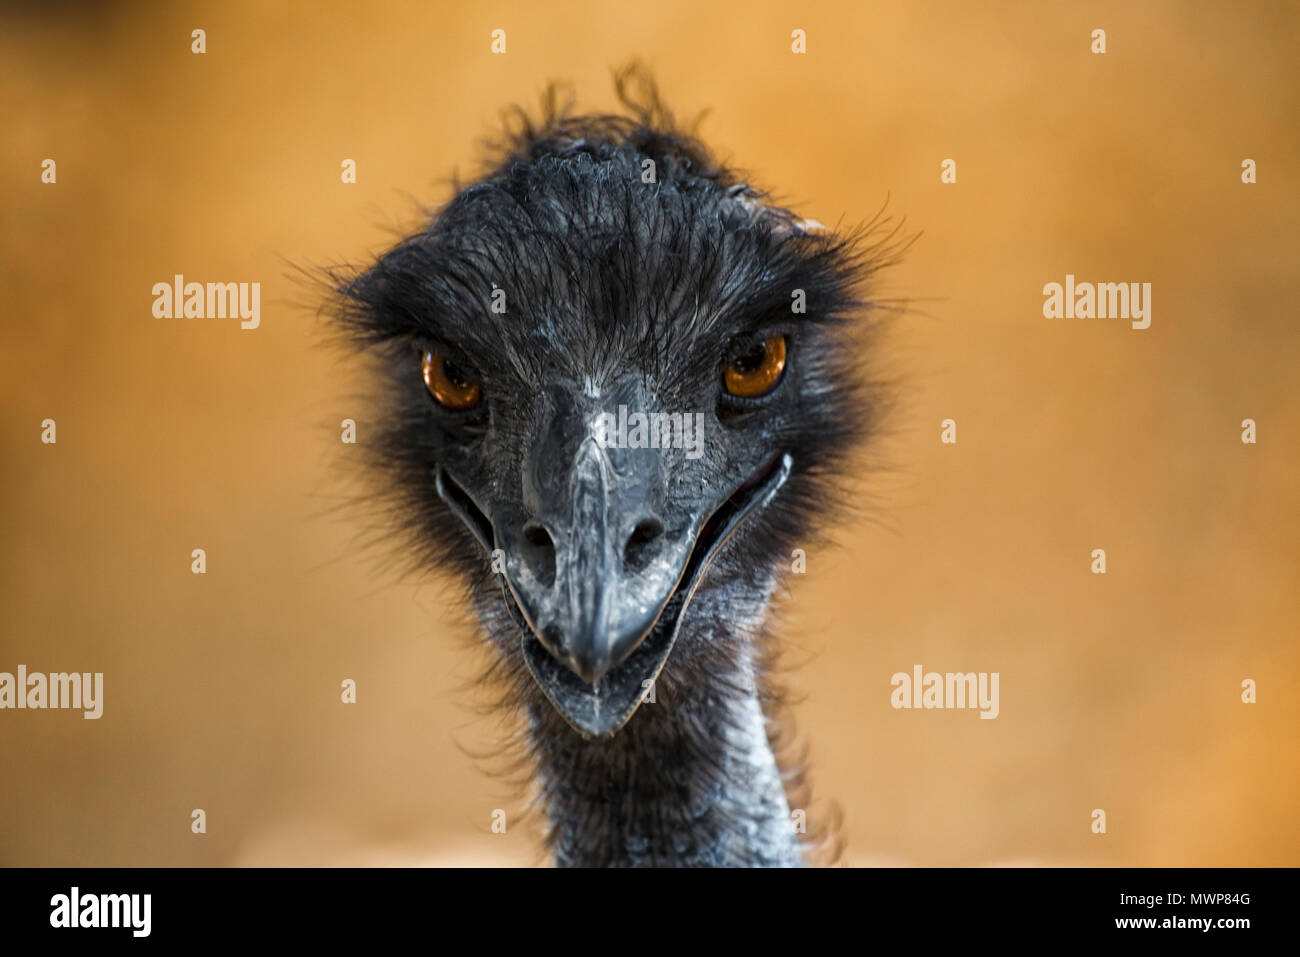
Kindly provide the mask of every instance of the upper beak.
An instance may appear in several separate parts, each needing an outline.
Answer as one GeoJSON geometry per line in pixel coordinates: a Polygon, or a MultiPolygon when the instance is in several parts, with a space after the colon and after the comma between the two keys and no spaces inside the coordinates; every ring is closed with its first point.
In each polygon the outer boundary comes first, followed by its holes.
{"type": "Polygon", "coordinates": [[[550,583],[539,579],[528,562],[512,562],[509,548],[506,553],[507,583],[530,628],[548,651],[586,684],[594,684],[628,656],[650,633],[686,569],[700,517],[687,511],[672,516],[673,529],[666,531],[664,518],[653,510],[647,485],[635,476],[616,482],[608,458],[594,440],[587,439],[578,450],[564,511],[546,524],[553,551],[554,577],[550,583]]]}

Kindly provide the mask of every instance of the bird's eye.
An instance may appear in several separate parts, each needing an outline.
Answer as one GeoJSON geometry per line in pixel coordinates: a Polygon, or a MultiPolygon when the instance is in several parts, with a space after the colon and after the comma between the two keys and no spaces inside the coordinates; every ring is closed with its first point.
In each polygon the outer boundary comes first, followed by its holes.
{"type": "Polygon", "coordinates": [[[423,378],[429,392],[440,405],[452,411],[466,411],[473,408],[479,404],[481,393],[478,383],[472,381],[454,364],[432,352],[425,352],[422,361],[423,378]]]}
{"type": "Polygon", "coordinates": [[[756,398],[770,391],[780,379],[786,364],[786,336],[776,334],[753,346],[733,361],[724,371],[724,385],[729,394],[742,398],[756,398]]]}

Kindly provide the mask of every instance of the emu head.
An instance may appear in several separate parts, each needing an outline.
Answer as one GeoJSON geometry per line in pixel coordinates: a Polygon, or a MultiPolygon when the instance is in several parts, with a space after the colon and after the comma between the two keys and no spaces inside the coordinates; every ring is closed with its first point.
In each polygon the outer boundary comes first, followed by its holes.
{"type": "Polygon", "coordinates": [[[587,738],[612,736],[628,721],[663,668],[708,670],[712,634],[760,614],[775,582],[827,506],[851,446],[863,435],[871,410],[848,318],[863,305],[859,282],[877,265],[856,235],[840,236],[797,218],[713,162],[702,144],[675,129],[651,92],[650,102],[630,103],[634,117],[550,115],[506,139],[490,173],[460,192],[425,225],[364,270],[338,281],[344,322],[381,357],[385,402],[379,443],[400,524],[413,534],[422,558],[464,575],[478,616],[504,656],[524,666],[551,705],[587,738]]]}

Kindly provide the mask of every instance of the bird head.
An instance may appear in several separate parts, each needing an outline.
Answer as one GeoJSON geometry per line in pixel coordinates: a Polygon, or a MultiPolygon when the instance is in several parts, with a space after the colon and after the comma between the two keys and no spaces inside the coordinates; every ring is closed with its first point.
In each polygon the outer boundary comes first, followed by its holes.
{"type": "Polygon", "coordinates": [[[880,263],[859,233],[841,235],[799,218],[715,163],[700,142],[675,128],[647,80],[634,98],[623,75],[618,88],[631,116],[576,116],[553,108],[506,139],[485,176],[459,191],[416,232],[337,284],[345,324],[381,357],[385,401],[378,447],[397,494],[394,509],[430,563],[456,568],[471,583],[480,617],[503,652],[520,659],[547,699],[579,733],[595,738],[611,736],[629,720],[668,661],[707,653],[704,631],[691,649],[675,649],[701,593],[731,589],[762,598],[832,493],[832,484],[872,416],[851,319],[865,304],[862,282],[880,263]]]}

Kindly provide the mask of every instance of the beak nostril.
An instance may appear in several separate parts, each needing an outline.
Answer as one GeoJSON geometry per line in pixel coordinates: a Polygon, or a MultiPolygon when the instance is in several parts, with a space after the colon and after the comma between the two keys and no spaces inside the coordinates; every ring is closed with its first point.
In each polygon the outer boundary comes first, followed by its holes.
{"type": "Polygon", "coordinates": [[[521,549],[522,556],[531,571],[545,587],[549,587],[554,583],[556,568],[555,548],[552,537],[544,526],[535,522],[529,522],[524,526],[523,533],[524,540],[521,549]]]}
{"type": "Polygon", "coordinates": [[[653,552],[653,545],[663,532],[663,524],[656,519],[648,517],[637,524],[627,542],[624,553],[624,565],[629,572],[638,572],[644,569],[649,562],[653,552]]]}

